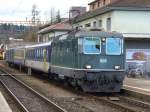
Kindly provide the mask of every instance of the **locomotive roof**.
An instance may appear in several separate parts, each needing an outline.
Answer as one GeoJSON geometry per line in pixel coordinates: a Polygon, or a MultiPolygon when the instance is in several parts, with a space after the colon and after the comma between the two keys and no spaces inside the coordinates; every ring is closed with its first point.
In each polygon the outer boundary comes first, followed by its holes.
{"type": "Polygon", "coordinates": [[[26,48],[30,48],[37,47],[47,46],[51,45],[51,40],[50,42],[39,44],[34,45],[30,45],[26,46],[26,48]]]}
{"type": "Polygon", "coordinates": [[[123,38],[123,35],[120,33],[116,32],[112,32],[98,31],[94,31],[84,30],[80,30],[78,31],[72,32],[67,35],[63,36],[65,35],[58,36],[60,37],[54,38],[53,42],[54,41],[55,42],[64,40],[69,39],[75,38],[86,37],[104,37],[109,38],[107,37],[112,37],[117,38],[115,37],[119,38],[123,38]],[[72,36],[73,35],[75,36],[72,36]]]}
{"type": "Polygon", "coordinates": [[[111,32],[97,31],[80,31],[76,33],[75,36],[78,37],[91,36],[95,37],[96,36],[106,37],[106,38],[111,36],[116,37],[118,37],[122,38],[124,36],[120,33],[115,32],[111,32]]]}

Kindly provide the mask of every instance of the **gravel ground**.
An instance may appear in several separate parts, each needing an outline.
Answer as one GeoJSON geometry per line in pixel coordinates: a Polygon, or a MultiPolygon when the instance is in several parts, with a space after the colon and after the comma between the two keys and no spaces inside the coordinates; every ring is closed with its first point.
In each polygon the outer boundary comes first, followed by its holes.
{"type": "Polygon", "coordinates": [[[7,86],[20,101],[30,112],[50,112],[48,111],[54,112],[58,112],[55,107],[50,105],[38,96],[33,93],[29,90],[21,85],[16,81],[13,79],[9,77],[11,76],[7,76],[3,75],[5,76],[0,76],[0,78],[7,86]]]}
{"type": "MultiPolygon", "coordinates": [[[[120,112],[120,111],[116,109],[99,102],[99,101],[84,97],[80,95],[78,95],[70,91],[63,88],[64,87],[60,87],[59,88],[60,84],[55,84],[52,82],[45,79],[43,79],[39,76],[31,76],[24,74],[26,73],[21,73],[16,70],[9,68],[9,71],[7,67],[7,71],[12,72],[10,73],[15,74],[15,77],[19,78],[21,80],[31,87],[39,92],[53,101],[57,104],[64,108],[69,112],[103,112],[120,112]]],[[[4,68],[4,64],[0,64],[0,66],[3,66],[4,68]]],[[[6,67],[5,68],[6,70],[6,67]]]]}
{"type": "Polygon", "coordinates": [[[22,75],[18,75],[14,77],[16,77],[23,81],[32,87],[36,90],[43,94],[45,96],[52,100],[56,103],[62,107],[66,109],[66,107],[69,112],[87,112],[91,111],[96,112],[119,112],[119,111],[115,109],[103,104],[98,101],[96,101],[92,99],[78,95],[72,92],[47,81],[48,80],[42,80],[37,77],[31,76],[22,75]],[[46,88],[50,88],[51,89],[46,89],[46,88]],[[85,107],[87,108],[84,108],[85,107]]]}

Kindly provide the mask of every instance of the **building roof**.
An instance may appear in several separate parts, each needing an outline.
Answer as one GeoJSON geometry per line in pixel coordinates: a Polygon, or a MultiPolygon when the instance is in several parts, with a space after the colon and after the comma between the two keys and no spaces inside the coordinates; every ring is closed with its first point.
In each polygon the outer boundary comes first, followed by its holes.
{"type": "Polygon", "coordinates": [[[87,5],[90,5],[98,1],[99,0],[95,0],[91,2],[87,5]]]}
{"type": "Polygon", "coordinates": [[[114,10],[124,10],[139,11],[150,11],[150,0],[118,0],[116,1],[111,3],[105,6],[95,10],[91,11],[89,11],[73,19],[73,22],[76,23],[84,20],[89,19],[98,15],[100,15],[107,12],[114,10]]]}
{"type": "Polygon", "coordinates": [[[150,9],[150,0],[118,0],[112,4],[112,6],[123,7],[149,7],[150,9]]]}
{"type": "Polygon", "coordinates": [[[72,27],[71,26],[68,22],[59,22],[61,23],[54,24],[49,26],[45,28],[40,30],[38,33],[45,33],[53,31],[70,31],[72,27]]]}

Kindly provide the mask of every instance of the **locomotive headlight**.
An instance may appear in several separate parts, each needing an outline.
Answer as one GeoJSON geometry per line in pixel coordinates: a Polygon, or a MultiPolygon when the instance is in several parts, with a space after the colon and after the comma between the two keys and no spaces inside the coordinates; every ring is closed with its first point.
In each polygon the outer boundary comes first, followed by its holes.
{"type": "Polygon", "coordinates": [[[86,65],[85,68],[87,69],[91,69],[92,68],[91,65],[86,65]]]}
{"type": "Polygon", "coordinates": [[[102,39],[102,42],[105,42],[106,40],[106,38],[104,36],[102,39]]]}
{"type": "Polygon", "coordinates": [[[121,67],[117,65],[113,68],[115,68],[115,70],[119,70],[121,67]]]}

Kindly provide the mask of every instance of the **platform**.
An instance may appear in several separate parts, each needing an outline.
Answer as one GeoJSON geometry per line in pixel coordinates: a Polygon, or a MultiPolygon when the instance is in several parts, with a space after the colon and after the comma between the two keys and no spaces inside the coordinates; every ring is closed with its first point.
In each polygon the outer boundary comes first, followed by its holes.
{"type": "Polygon", "coordinates": [[[0,91],[0,112],[12,112],[12,111],[9,106],[3,95],[2,95],[0,91]]]}
{"type": "Polygon", "coordinates": [[[130,90],[136,91],[147,95],[150,95],[150,80],[142,79],[137,79],[129,78],[125,78],[124,83],[123,89],[124,88],[130,90]]]}

